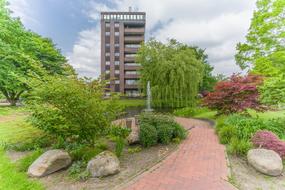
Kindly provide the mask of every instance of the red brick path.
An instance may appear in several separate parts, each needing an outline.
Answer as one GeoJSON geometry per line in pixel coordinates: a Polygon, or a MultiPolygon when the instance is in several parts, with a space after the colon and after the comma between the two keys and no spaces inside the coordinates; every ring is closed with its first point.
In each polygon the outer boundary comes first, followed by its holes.
{"type": "Polygon", "coordinates": [[[189,137],[179,146],[178,150],[169,156],[157,166],[148,172],[146,172],[128,184],[126,190],[236,190],[231,184],[226,181],[228,173],[227,163],[225,156],[225,150],[223,145],[219,144],[217,137],[214,132],[214,129],[206,122],[192,119],[180,118],[176,118],[177,121],[186,128],[189,128],[195,125],[195,128],[191,129],[189,137]]]}

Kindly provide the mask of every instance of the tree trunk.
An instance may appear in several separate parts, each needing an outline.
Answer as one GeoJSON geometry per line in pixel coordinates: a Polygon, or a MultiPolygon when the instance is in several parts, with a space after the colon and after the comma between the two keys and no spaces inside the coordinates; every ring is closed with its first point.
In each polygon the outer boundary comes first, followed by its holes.
{"type": "Polygon", "coordinates": [[[16,106],[16,104],[18,100],[14,99],[8,99],[8,101],[10,104],[10,106],[16,106]]]}

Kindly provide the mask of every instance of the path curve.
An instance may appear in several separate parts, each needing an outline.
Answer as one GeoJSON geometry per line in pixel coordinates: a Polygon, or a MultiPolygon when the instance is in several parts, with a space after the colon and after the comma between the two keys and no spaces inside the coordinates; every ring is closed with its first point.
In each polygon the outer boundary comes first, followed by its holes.
{"type": "Polygon", "coordinates": [[[139,176],[131,182],[127,184],[127,187],[123,190],[236,190],[236,188],[226,181],[229,174],[227,164],[224,146],[220,144],[212,126],[206,121],[194,119],[180,118],[176,118],[176,121],[181,124],[184,128],[188,129],[191,127],[196,126],[191,130],[187,139],[179,146],[178,150],[173,153],[155,167],[139,176]]]}

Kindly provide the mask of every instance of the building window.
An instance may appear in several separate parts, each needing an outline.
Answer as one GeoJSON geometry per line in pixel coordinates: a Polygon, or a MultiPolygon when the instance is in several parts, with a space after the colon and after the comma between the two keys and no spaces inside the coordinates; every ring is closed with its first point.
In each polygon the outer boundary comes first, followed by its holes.
{"type": "Polygon", "coordinates": [[[110,43],[108,43],[107,42],[106,47],[110,47],[110,43]]]}
{"type": "Polygon", "coordinates": [[[129,85],[137,85],[138,84],[138,80],[126,80],[126,84],[129,85]]]}
{"type": "Polygon", "coordinates": [[[127,96],[132,97],[136,97],[140,96],[139,91],[137,90],[126,90],[125,93],[127,96]]]}
{"type": "Polygon", "coordinates": [[[119,23],[115,23],[115,25],[114,23],[115,27],[119,27],[119,23]]]}
{"type": "Polygon", "coordinates": [[[120,84],[120,80],[115,80],[115,84],[120,84]]]}
{"type": "Polygon", "coordinates": [[[110,23],[105,23],[106,28],[107,27],[110,27],[110,23]]]}
{"type": "Polygon", "coordinates": [[[120,62],[119,61],[115,61],[115,65],[120,65],[120,62]]]}
{"type": "Polygon", "coordinates": [[[106,61],[106,65],[110,65],[110,61],[106,61]]]}
{"type": "Polygon", "coordinates": [[[106,56],[110,56],[110,52],[106,52],[105,54],[106,56]]]}
{"type": "Polygon", "coordinates": [[[119,70],[115,70],[115,74],[120,74],[120,71],[119,70]]]}
{"type": "Polygon", "coordinates": [[[106,74],[109,74],[110,72],[110,70],[106,70],[106,74]]]}
{"type": "Polygon", "coordinates": [[[119,36],[120,35],[119,32],[115,32],[115,36],[119,36]]]}
{"type": "Polygon", "coordinates": [[[107,36],[110,36],[110,32],[105,32],[106,37],[107,36]]]}
{"type": "Polygon", "coordinates": [[[116,42],[115,47],[119,47],[121,46],[117,43],[116,42]]]}
{"type": "Polygon", "coordinates": [[[116,52],[115,55],[117,57],[121,56],[120,55],[120,53],[116,52]]]}

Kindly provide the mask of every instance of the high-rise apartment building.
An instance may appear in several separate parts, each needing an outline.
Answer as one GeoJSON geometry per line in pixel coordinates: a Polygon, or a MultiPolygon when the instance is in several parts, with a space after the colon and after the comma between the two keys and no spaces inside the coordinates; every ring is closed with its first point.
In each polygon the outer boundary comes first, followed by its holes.
{"type": "Polygon", "coordinates": [[[101,75],[111,82],[106,87],[112,92],[119,92],[128,96],[137,96],[140,94],[138,85],[140,64],[135,62],[135,56],[141,44],[145,38],[145,21],[146,21],[144,12],[134,12],[131,11],[127,12],[102,12],[101,15],[101,75]]]}

